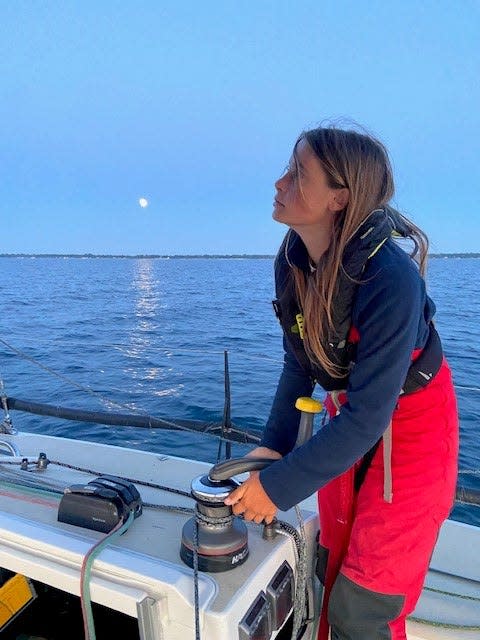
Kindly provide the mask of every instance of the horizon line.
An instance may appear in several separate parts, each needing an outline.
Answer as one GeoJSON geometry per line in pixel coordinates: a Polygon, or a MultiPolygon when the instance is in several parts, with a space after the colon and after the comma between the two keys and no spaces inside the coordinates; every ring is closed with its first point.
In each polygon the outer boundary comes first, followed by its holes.
{"type": "MultiPolygon", "coordinates": [[[[274,259],[276,254],[104,254],[82,253],[0,253],[0,257],[13,258],[111,258],[134,259],[190,259],[209,258],[216,259],[220,258],[241,259],[274,259]]],[[[480,252],[440,252],[428,254],[428,257],[480,257],[480,252]]]]}

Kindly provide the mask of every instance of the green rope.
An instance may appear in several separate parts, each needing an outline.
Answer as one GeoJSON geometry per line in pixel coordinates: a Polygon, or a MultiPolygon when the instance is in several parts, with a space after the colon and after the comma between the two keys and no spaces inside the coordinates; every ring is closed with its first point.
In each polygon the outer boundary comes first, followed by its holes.
{"type": "Polygon", "coordinates": [[[63,495],[63,491],[57,490],[53,488],[38,488],[25,484],[21,484],[21,481],[17,482],[9,482],[4,480],[0,480],[0,487],[4,487],[10,489],[29,495],[39,495],[51,497],[60,497],[63,495]]]}
{"type": "Polygon", "coordinates": [[[86,615],[86,623],[88,631],[88,640],[96,640],[92,609],[90,595],[90,581],[91,569],[94,561],[100,552],[113,541],[125,532],[129,528],[133,521],[134,517],[133,511],[130,511],[128,518],[119,529],[115,529],[93,547],[86,555],[82,569],[83,574],[81,586],[82,602],[82,607],[86,615]]]}
{"type": "Polygon", "coordinates": [[[406,619],[408,620],[424,624],[435,627],[443,628],[448,629],[452,629],[476,631],[480,631],[480,626],[476,625],[462,625],[451,623],[443,623],[416,617],[410,616],[406,619]]]}
{"type": "MultiPolygon", "coordinates": [[[[446,623],[420,618],[413,616],[409,616],[408,619],[409,620],[436,627],[448,629],[456,629],[463,630],[480,631],[480,625],[463,625],[451,623],[446,623]]],[[[478,597],[461,594],[442,590],[431,587],[424,587],[424,590],[443,595],[474,601],[480,601],[478,597]]]]}
{"type": "Polygon", "coordinates": [[[432,592],[459,598],[464,599],[476,601],[480,601],[480,598],[478,597],[446,591],[429,587],[424,587],[425,592],[426,591],[430,591],[432,592]]]}

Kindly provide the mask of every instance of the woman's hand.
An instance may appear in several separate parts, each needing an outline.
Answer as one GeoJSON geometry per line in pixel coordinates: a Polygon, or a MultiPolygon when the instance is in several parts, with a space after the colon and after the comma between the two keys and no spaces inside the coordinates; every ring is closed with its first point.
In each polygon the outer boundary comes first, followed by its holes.
{"type": "MultiPolygon", "coordinates": [[[[232,505],[232,510],[235,515],[239,515],[243,513],[245,520],[260,523],[263,521],[267,524],[271,523],[274,518],[277,511],[277,507],[270,499],[264,490],[259,479],[259,471],[250,472],[249,478],[239,487],[232,492],[224,502],[227,505],[232,505]]],[[[282,459],[282,455],[278,452],[272,449],[260,446],[248,453],[246,457],[261,458],[270,458],[274,460],[282,459]]]]}
{"type": "MultiPolygon", "coordinates": [[[[277,511],[276,505],[272,502],[267,494],[264,490],[259,479],[259,471],[250,472],[250,477],[239,487],[232,492],[224,501],[226,505],[231,505],[234,514],[237,515],[243,514],[245,520],[252,521],[259,524],[263,521],[269,525],[273,520],[277,511]]],[[[259,446],[259,450],[264,449],[278,455],[272,459],[277,459],[283,457],[276,452],[259,446]]],[[[262,457],[266,457],[262,453],[262,457]]]]}

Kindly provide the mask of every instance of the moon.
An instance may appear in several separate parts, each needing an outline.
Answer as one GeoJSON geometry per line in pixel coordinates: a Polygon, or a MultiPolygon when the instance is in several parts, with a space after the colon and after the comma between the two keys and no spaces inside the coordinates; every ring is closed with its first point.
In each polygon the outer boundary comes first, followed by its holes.
{"type": "Polygon", "coordinates": [[[140,207],[145,208],[148,206],[148,201],[146,198],[142,197],[138,200],[140,207]]]}

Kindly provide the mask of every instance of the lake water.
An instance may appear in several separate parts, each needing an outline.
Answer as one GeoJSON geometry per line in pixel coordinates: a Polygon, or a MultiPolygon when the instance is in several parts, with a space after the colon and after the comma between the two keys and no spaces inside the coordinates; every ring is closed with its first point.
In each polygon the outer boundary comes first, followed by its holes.
{"type": "MultiPolygon", "coordinates": [[[[218,259],[24,258],[2,257],[0,338],[21,353],[0,342],[0,371],[8,396],[40,402],[94,410],[148,413],[159,417],[218,421],[222,418],[224,401],[223,352],[229,352],[233,422],[240,427],[261,429],[267,418],[282,363],[281,332],[271,306],[273,294],[273,259],[218,259]]],[[[437,324],[457,387],[461,427],[460,484],[480,490],[480,337],[477,325],[480,314],[480,258],[432,258],[429,265],[428,288],[437,305],[437,324]]],[[[211,436],[156,430],[110,427],[45,418],[13,412],[14,423],[18,429],[104,442],[214,461],[219,442],[211,436]]],[[[454,518],[480,525],[480,507],[456,506],[454,518]]],[[[234,444],[233,455],[243,455],[249,448],[234,444]]]]}

